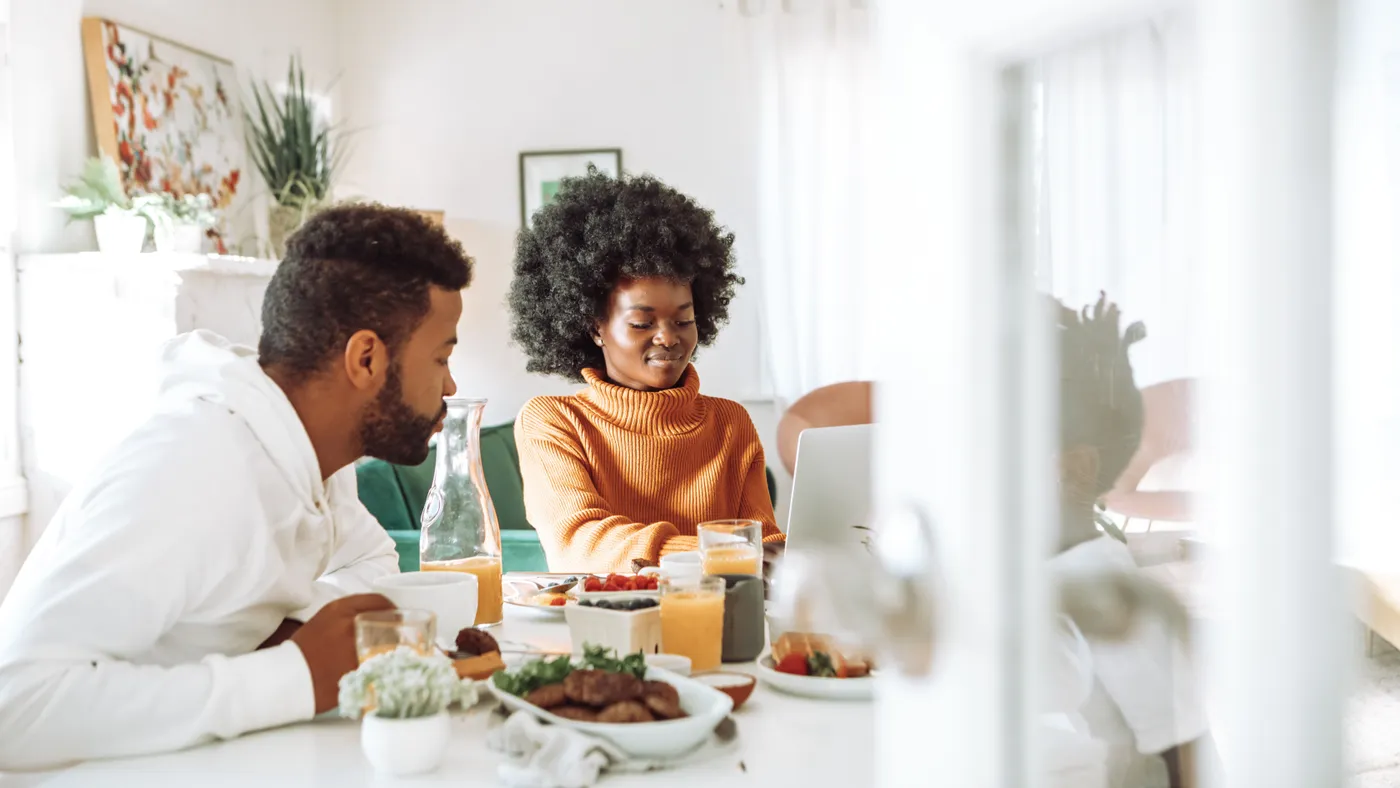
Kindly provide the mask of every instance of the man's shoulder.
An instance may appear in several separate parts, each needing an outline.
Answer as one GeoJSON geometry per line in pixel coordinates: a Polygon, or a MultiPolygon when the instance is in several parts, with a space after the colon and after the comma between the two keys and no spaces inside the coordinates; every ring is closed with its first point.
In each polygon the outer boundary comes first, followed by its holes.
{"type": "Polygon", "coordinates": [[[210,402],[196,401],[153,414],[114,447],[78,490],[84,498],[114,494],[155,495],[166,500],[182,500],[195,496],[245,495],[252,492],[259,466],[267,462],[266,453],[245,421],[225,407],[210,402]]]}

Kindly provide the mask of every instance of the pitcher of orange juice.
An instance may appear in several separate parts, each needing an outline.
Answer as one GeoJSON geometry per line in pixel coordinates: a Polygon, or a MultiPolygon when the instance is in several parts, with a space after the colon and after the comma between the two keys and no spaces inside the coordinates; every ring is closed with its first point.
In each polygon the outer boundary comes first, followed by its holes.
{"type": "Polygon", "coordinates": [[[476,626],[494,626],[503,620],[502,551],[499,524],[485,481],[480,449],[480,428],[486,399],[451,398],[446,400],[447,413],[438,439],[434,477],[421,518],[420,569],[424,571],[459,571],[474,574],[478,581],[478,598],[475,622],[476,626]]]}

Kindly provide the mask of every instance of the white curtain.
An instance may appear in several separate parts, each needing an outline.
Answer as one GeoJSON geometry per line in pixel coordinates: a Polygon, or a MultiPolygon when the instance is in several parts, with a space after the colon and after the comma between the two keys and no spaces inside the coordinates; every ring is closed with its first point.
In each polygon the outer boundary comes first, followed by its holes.
{"type": "Polygon", "coordinates": [[[1196,374],[1191,355],[1194,298],[1191,242],[1195,235],[1188,179],[1192,171],[1191,34],[1184,20],[1172,18],[1128,29],[1042,59],[1032,67],[1031,94],[1035,204],[1036,267],[1038,284],[1072,307],[1093,303],[1102,289],[1123,308],[1126,319],[1144,321],[1149,338],[1134,348],[1133,360],[1139,386],[1196,374]]]}
{"type": "Polygon", "coordinates": [[[864,315],[863,243],[864,167],[861,158],[869,98],[870,57],[867,13],[859,0],[748,0],[735,7],[746,40],[759,138],[758,285],[763,297],[763,325],[769,386],[782,407],[821,385],[866,378],[860,352],[864,329],[872,316],[864,315]]]}
{"type": "Polygon", "coordinates": [[[1400,4],[1392,0],[1346,0],[1340,4],[1335,137],[1335,329],[1334,340],[1335,476],[1340,559],[1355,566],[1394,573],[1400,570],[1400,525],[1397,521],[1397,481],[1400,477],[1400,4]]]}

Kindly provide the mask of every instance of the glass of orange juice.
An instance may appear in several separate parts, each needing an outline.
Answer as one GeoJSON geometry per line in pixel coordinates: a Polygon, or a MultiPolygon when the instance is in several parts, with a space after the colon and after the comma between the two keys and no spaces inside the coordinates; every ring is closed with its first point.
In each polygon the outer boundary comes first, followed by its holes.
{"type": "Polygon", "coordinates": [[[699,543],[704,575],[739,574],[762,576],[762,523],[752,520],[722,520],[702,523],[698,526],[699,543]]]}
{"type": "Polygon", "coordinates": [[[712,670],[721,665],[726,582],[724,578],[713,576],[675,578],[662,578],[660,585],[661,644],[663,652],[689,657],[693,672],[712,670]]]}
{"type": "Polygon", "coordinates": [[[407,646],[426,656],[433,653],[436,633],[436,615],[428,610],[397,609],[361,613],[355,616],[356,647],[358,659],[361,664],[373,656],[394,651],[400,646],[407,646]]]}
{"type": "Polygon", "coordinates": [[[420,562],[420,571],[455,571],[473,574],[478,580],[478,602],[475,626],[493,626],[501,623],[503,619],[503,595],[502,560],[499,556],[480,555],[456,560],[420,562]]]}

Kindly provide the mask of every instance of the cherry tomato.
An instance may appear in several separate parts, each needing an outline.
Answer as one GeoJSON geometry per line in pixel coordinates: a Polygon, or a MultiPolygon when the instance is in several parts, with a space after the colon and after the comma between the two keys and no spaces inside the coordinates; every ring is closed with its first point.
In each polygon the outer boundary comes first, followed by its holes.
{"type": "Polygon", "coordinates": [[[776,671],[784,673],[799,675],[808,675],[809,671],[806,656],[798,653],[792,653],[784,657],[775,667],[776,671]]]}

